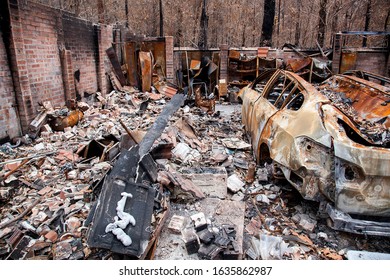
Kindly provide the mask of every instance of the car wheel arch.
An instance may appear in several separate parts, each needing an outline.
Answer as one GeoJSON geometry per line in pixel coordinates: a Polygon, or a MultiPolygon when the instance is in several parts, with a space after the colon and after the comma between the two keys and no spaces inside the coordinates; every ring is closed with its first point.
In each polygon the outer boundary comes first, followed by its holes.
{"type": "Polygon", "coordinates": [[[272,160],[270,153],[270,150],[268,146],[269,145],[264,142],[261,142],[259,145],[258,151],[257,154],[258,163],[262,165],[265,163],[271,164],[272,160]]]}

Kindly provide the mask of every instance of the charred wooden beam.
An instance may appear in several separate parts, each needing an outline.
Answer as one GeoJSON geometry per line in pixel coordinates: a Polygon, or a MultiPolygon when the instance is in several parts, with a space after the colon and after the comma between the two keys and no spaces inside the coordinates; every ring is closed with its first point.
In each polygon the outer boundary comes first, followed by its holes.
{"type": "Polygon", "coordinates": [[[118,59],[117,55],[113,47],[111,47],[106,50],[106,53],[110,61],[116,76],[118,79],[122,87],[126,85],[127,84],[126,79],[122,71],[121,66],[118,59]]]}

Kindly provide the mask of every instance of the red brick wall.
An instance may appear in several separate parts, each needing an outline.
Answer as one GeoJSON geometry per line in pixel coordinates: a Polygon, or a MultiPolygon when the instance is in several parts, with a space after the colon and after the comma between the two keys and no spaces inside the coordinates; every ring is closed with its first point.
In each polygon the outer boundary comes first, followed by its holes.
{"type": "Polygon", "coordinates": [[[23,33],[23,41],[29,77],[32,99],[33,97],[33,106],[35,113],[38,107],[38,102],[43,101],[50,100],[54,106],[60,106],[64,104],[65,100],[60,57],[58,46],[59,37],[57,32],[60,28],[58,21],[59,12],[57,10],[30,2],[27,5],[19,6],[23,33]]]}
{"type": "Polygon", "coordinates": [[[22,129],[26,129],[34,115],[33,98],[31,94],[31,90],[29,78],[29,74],[27,64],[27,60],[24,46],[23,29],[21,14],[18,1],[16,0],[6,2],[1,2],[2,8],[0,11],[4,21],[3,23],[4,31],[8,28],[6,34],[8,35],[3,37],[5,41],[4,41],[9,54],[10,67],[12,75],[15,94],[17,102],[20,121],[22,129]]]}
{"type": "Polygon", "coordinates": [[[13,86],[12,77],[10,69],[8,63],[7,55],[4,42],[3,41],[3,33],[0,26],[0,102],[0,139],[4,138],[8,135],[10,138],[20,135],[20,124],[18,116],[16,107],[15,92],[13,86]]]}
{"type": "Polygon", "coordinates": [[[112,26],[100,26],[77,18],[72,14],[26,0],[10,0],[0,2],[0,24],[7,34],[1,42],[0,49],[0,95],[1,99],[0,110],[0,138],[7,136],[16,136],[22,127],[24,133],[26,133],[29,125],[36,116],[40,101],[51,101],[54,106],[64,106],[66,99],[76,97],[76,88],[82,97],[85,92],[90,93],[100,91],[105,95],[111,88],[106,72],[110,69],[110,63],[104,51],[114,42],[112,26]],[[80,81],[76,83],[74,74],[78,69],[80,73],[80,81]],[[18,114],[15,108],[17,103],[18,114]]]}
{"type": "Polygon", "coordinates": [[[220,75],[220,79],[225,79],[227,82],[228,78],[228,52],[229,48],[227,44],[224,44],[220,46],[220,58],[221,60],[220,65],[220,69],[219,71],[220,75]]]}
{"type": "Polygon", "coordinates": [[[61,51],[62,73],[64,84],[65,96],[65,100],[75,99],[77,97],[76,95],[76,91],[75,78],[72,60],[72,55],[70,50],[65,50],[65,49],[61,51]]]}
{"type": "Polygon", "coordinates": [[[166,37],[165,38],[165,51],[166,73],[166,77],[169,82],[173,82],[175,78],[174,64],[173,57],[174,44],[174,40],[172,36],[168,36],[166,37]]]}
{"type": "Polygon", "coordinates": [[[356,52],[356,61],[355,66],[351,65],[353,68],[348,70],[362,70],[374,73],[388,77],[390,76],[389,50],[379,48],[375,49],[359,47],[348,47],[343,45],[344,40],[349,36],[338,33],[334,35],[333,53],[333,57],[332,70],[337,75],[340,71],[340,67],[342,60],[342,53],[346,51],[352,52],[356,52]]]}
{"type": "Polygon", "coordinates": [[[91,93],[96,92],[98,88],[97,71],[98,50],[97,41],[97,36],[95,27],[92,23],[76,18],[68,13],[64,13],[62,19],[63,33],[65,49],[71,52],[73,72],[74,71],[80,70],[80,81],[75,83],[78,85],[76,91],[83,97],[84,92],[91,93]]]}

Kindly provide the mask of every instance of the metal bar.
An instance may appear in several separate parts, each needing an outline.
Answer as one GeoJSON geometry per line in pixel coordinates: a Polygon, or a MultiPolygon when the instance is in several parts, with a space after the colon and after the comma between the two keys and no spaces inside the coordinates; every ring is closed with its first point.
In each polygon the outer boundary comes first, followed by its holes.
{"type": "Polygon", "coordinates": [[[119,120],[120,123],[130,137],[134,142],[138,144],[138,143],[134,138],[131,133],[131,132],[123,122],[122,120],[119,120]]]}

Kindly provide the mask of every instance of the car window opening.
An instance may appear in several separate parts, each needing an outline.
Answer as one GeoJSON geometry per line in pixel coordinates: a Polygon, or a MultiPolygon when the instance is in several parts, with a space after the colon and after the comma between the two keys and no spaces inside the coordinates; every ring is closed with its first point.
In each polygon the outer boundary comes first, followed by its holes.
{"type": "Polygon", "coordinates": [[[278,77],[275,82],[270,88],[268,92],[265,97],[270,103],[274,105],[283,91],[285,81],[285,77],[286,76],[282,75],[278,77]]]}
{"type": "Polygon", "coordinates": [[[258,83],[260,84],[256,84],[256,87],[255,85],[254,90],[261,94],[262,94],[263,90],[264,90],[264,86],[266,85],[262,84],[258,83]]]}
{"type": "Polygon", "coordinates": [[[288,80],[290,81],[288,85],[286,86],[284,86],[284,88],[278,98],[275,102],[275,106],[279,109],[281,108],[285,101],[292,92],[293,92],[295,84],[293,83],[295,82],[288,80]]]}
{"type": "Polygon", "coordinates": [[[296,94],[288,104],[287,107],[287,109],[295,111],[298,111],[300,109],[304,102],[304,96],[301,92],[297,92],[296,94]]]}
{"type": "Polygon", "coordinates": [[[252,90],[253,89],[261,94],[262,94],[264,89],[265,85],[275,72],[275,70],[266,70],[266,71],[262,73],[257,77],[252,86],[252,90]]]}

